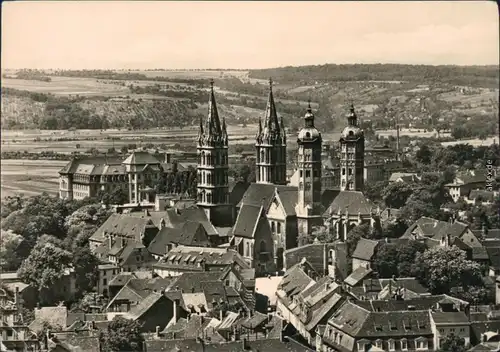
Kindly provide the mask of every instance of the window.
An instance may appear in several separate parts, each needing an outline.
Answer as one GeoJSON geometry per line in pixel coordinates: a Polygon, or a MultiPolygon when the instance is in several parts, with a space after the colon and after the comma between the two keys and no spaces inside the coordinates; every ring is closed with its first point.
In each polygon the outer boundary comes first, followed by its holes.
{"type": "Polygon", "coordinates": [[[103,278],[103,286],[106,286],[107,284],[107,279],[105,278],[103,278]]]}
{"type": "Polygon", "coordinates": [[[407,340],[406,339],[402,339],[404,340],[401,340],[401,349],[403,350],[407,350],[408,348],[407,340]]]}
{"type": "Polygon", "coordinates": [[[266,244],[264,240],[263,239],[260,243],[259,250],[260,253],[266,252],[266,244]]]}
{"type": "Polygon", "coordinates": [[[271,222],[271,229],[272,233],[275,233],[275,223],[273,222],[271,222]]]}
{"type": "Polygon", "coordinates": [[[465,328],[460,328],[460,332],[465,332],[465,328]]]}
{"type": "Polygon", "coordinates": [[[353,173],[353,169],[351,168],[349,168],[349,175],[352,175],[353,173]]]}
{"type": "Polygon", "coordinates": [[[444,333],[444,329],[440,328],[442,329],[439,329],[440,334],[441,333],[444,333]]]}
{"type": "Polygon", "coordinates": [[[277,225],[277,233],[280,234],[281,234],[281,223],[278,222],[277,225]]]}
{"type": "Polygon", "coordinates": [[[389,351],[395,351],[395,341],[391,339],[391,340],[388,341],[389,351]]]}
{"type": "Polygon", "coordinates": [[[376,343],[376,347],[382,349],[382,340],[378,339],[380,340],[376,340],[375,345],[376,343]]]}
{"type": "Polygon", "coordinates": [[[306,178],[308,178],[312,175],[310,175],[310,170],[306,170],[306,178]]]}
{"type": "Polygon", "coordinates": [[[342,168],[342,175],[345,175],[346,173],[346,169],[344,168],[342,168]]]}
{"type": "Polygon", "coordinates": [[[364,352],[365,347],[365,343],[363,342],[359,342],[357,343],[358,345],[358,351],[363,352],[364,352]]]}

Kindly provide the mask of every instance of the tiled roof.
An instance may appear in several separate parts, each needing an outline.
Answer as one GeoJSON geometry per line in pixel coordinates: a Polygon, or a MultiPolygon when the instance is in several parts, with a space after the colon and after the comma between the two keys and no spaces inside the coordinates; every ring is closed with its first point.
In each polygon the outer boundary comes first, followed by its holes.
{"type": "Polygon", "coordinates": [[[72,174],[77,173],[92,174],[97,175],[106,173],[105,169],[109,168],[118,170],[122,174],[126,174],[125,169],[120,165],[123,159],[119,157],[101,156],[86,156],[84,157],[77,157],[73,158],[70,162],[59,171],[60,174],[72,174]]]}
{"type": "Polygon", "coordinates": [[[437,324],[468,324],[469,320],[467,316],[466,316],[464,312],[432,312],[431,314],[433,321],[437,324]]]}
{"type": "Polygon", "coordinates": [[[158,255],[165,255],[167,251],[167,245],[171,244],[191,246],[209,246],[210,242],[207,237],[207,235],[203,225],[197,222],[190,221],[186,221],[182,227],[178,228],[173,228],[165,227],[160,230],[151,242],[148,247],[149,252],[158,255]]]}
{"type": "Polygon", "coordinates": [[[415,173],[393,172],[395,173],[392,173],[389,179],[389,182],[394,182],[398,180],[400,178],[407,182],[412,182],[417,180],[417,174],[415,173]]]}
{"type": "Polygon", "coordinates": [[[173,208],[166,210],[166,215],[165,219],[167,227],[178,228],[183,226],[186,221],[198,222],[202,224],[208,236],[218,235],[218,233],[214,226],[209,221],[203,209],[196,207],[197,208],[177,209],[173,208]]]}
{"type": "Polygon", "coordinates": [[[322,273],[324,270],[324,255],[326,250],[327,256],[327,262],[328,260],[328,254],[330,249],[335,249],[337,245],[333,244],[324,244],[312,243],[314,244],[309,244],[299,247],[287,250],[284,253],[285,261],[287,268],[289,268],[300,262],[304,257],[311,264],[318,273],[322,273]]]}
{"type": "Polygon", "coordinates": [[[229,184],[229,200],[230,204],[236,206],[239,204],[247,190],[250,185],[249,183],[246,183],[242,181],[237,181],[229,184]]]}
{"type": "Polygon", "coordinates": [[[35,331],[41,331],[45,322],[46,322],[53,326],[58,326],[64,329],[67,327],[67,318],[68,312],[66,307],[62,306],[55,307],[48,307],[36,308],[34,312],[35,314],[35,318],[29,326],[30,330],[35,331]]]}
{"type": "Polygon", "coordinates": [[[382,287],[387,287],[385,286],[391,285],[394,289],[399,288],[403,288],[412,292],[419,294],[425,294],[429,293],[428,289],[423,286],[416,278],[409,277],[409,278],[386,279],[379,279],[382,287]]]}
{"type": "Polygon", "coordinates": [[[489,258],[489,256],[486,248],[484,247],[472,247],[472,260],[478,261],[483,260],[488,260],[489,258]]]}
{"type": "Polygon", "coordinates": [[[158,159],[158,158],[146,151],[133,151],[123,162],[123,164],[128,165],[136,165],[159,164],[163,161],[158,159]]]}
{"type": "Polygon", "coordinates": [[[238,205],[240,207],[244,204],[252,205],[257,206],[263,206],[264,210],[268,209],[271,203],[276,189],[280,193],[285,193],[288,191],[297,192],[297,187],[288,186],[280,185],[266,184],[252,183],[248,188],[242,198],[238,205]]]}
{"type": "Polygon", "coordinates": [[[207,300],[205,294],[201,292],[196,292],[198,293],[182,293],[185,306],[192,312],[200,313],[201,312],[201,307],[202,305],[206,311],[208,308],[207,300]]]}
{"type": "Polygon", "coordinates": [[[109,282],[109,286],[123,286],[131,279],[136,277],[133,273],[129,272],[122,272],[118,274],[109,282]]]}
{"type": "Polygon", "coordinates": [[[327,317],[327,315],[331,313],[335,308],[337,306],[341,303],[343,298],[340,294],[335,293],[328,298],[326,302],[322,301],[320,305],[310,313],[311,317],[306,326],[306,330],[310,331],[315,329],[320,321],[327,317]]]}
{"type": "Polygon", "coordinates": [[[135,320],[139,318],[152,308],[156,303],[162,299],[167,299],[162,293],[156,293],[152,292],[146,297],[137,305],[132,308],[129,312],[125,314],[124,318],[135,320]]]}
{"type": "Polygon", "coordinates": [[[375,254],[376,249],[379,244],[379,242],[378,241],[370,240],[364,238],[360,238],[352,255],[352,258],[361,259],[361,260],[370,261],[372,260],[375,254]]]}
{"type": "Polygon", "coordinates": [[[253,205],[244,203],[241,207],[232,232],[234,236],[250,238],[253,238],[257,225],[260,220],[262,216],[263,206],[253,205]]]}
{"type": "Polygon", "coordinates": [[[344,281],[347,284],[351,286],[355,286],[368,276],[368,275],[372,273],[374,271],[371,269],[365,268],[364,266],[360,266],[349,275],[344,281]]]}
{"type": "Polygon", "coordinates": [[[213,271],[214,272],[208,271],[210,272],[203,272],[199,273],[195,272],[187,272],[178,277],[171,283],[167,289],[168,291],[175,290],[181,290],[184,292],[203,292],[202,282],[209,281],[218,281],[222,280],[225,275],[225,272],[213,271]]]}
{"type": "Polygon", "coordinates": [[[255,312],[252,316],[244,320],[241,323],[242,326],[249,329],[254,329],[258,327],[264,323],[268,320],[268,316],[265,314],[259,312],[255,312]]]}
{"type": "Polygon", "coordinates": [[[361,307],[358,303],[349,302],[345,302],[337,312],[330,319],[329,323],[348,334],[357,338],[389,337],[390,336],[419,336],[432,334],[429,314],[428,310],[378,312],[370,311],[361,307]]]}
{"type": "Polygon", "coordinates": [[[199,267],[199,264],[223,266],[228,266],[234,263],[238,264],[242,268],[249,268],[247,263],[243,259],[240,254],[233,250],[224,248],[197,247],[183,246],[182,245],[171,249],[159,262],[153,265],[153,267],[158,268],[186,269],[203,270],[203,266],[199,267]]]}
{"type": "Polygon", "coordinates": [[[462,223],[456,220],[453,224],[447,223],[441,227],[440,228],[437,234],[432,237],[437,240],[441,240],[443,236],[451,235],[451,239],[462,236],[467,229],[469,228],[467,224],[462,223]]]}
{"type": "MultiPolygon", "coordinates": [[[[127,214],[112,214],[89,239],[101,242],[105,241],[105,234],[111,234],[125,237],[130,239],[134,239],[139,242],[141,241],[141,235],[145,232],[148,227],[153,225],[150,219],[145,218],[145,219],[127,214]]],[[[159,229],[154,228],[156,232],[159,229]]]]}
{"type": "Polygon", "coordinates": [[[286,298],[290,298],[298,294],[311,284],[315,282],[313,279],[307,275],[303,268],[303,264],[299,263],[294,266],[286,271],[283,278],[278,286],[278,295],[281,290],[286,298]]]}
{"type": "Polygon", "coordinates": [[[148,340],[145,342],[146,346],[146,352],[177,352],[181,351],[198,352],[235,352],[256,351],[289,352],[308,352],[313,350],[291,339],[285,342],[282,342],[278,339],[251,340],[245,342],[245,349],[242,341],[212,344],[206,342],[202,344],[195,339],[191,340],[186,339],[182,340],[148,340]]]}
{"type": "Polygon", "coordinates": [[[362,215],[371,215],[372,210],[373,206],[371,202],[367,200],[362,192],[354,191],[340,191],[329,206],[325,212],[325,216],[329,217],[329,216],[333,214],[337,214],[339,210],[343,214],[347,211],[353,215],[361,214],[362,215]]]}
{"type": "Polygon", "coordinates": [[[454,180],[450,185],[465,185],[469,184],[476,183],[486,182],[486,178],[485,174],[480,173],[476,174],[467,173],[463,173],[458,175],[457,175],[454,180]]]}
{"type": "Polygon", "coordinates": [[[400,311],[408,311],[412,309],[417,310],[427,310],[439,303],[440,304],[452,303],[455,304],[468,304],[464,301],[447,295],[434,295],[430,296],[423,296],[415,299],[399,300],[381,300],[361,301],[357,301],[355,304],[369,311],[379,312],[400,311]]]}
{"type": "Polygon", "coordinates": [[[439,233],[442,227],[447,227],[449,223],[427,217],[422,217],[413,224],[408,228],[402,238],[412,238],[412,234],[418,227],[425,237],[432,237],[439,233]]]}

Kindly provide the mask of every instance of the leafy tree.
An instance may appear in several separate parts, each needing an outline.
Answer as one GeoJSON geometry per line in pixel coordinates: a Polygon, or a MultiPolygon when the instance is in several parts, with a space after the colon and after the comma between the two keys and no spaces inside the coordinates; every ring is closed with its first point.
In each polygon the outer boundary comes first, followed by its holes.
{"type": "Polygon", "coordinates": [[[426,164],[430,164],[432,156],[432,153],[430,149],[427,145],[423,144],[420,148],[416,153],[416,159],[421,163],[426,164]]]}
{"type": "Polygon", "coordinates": [[[441,352],[464,352],[468,349],[465,346],[465,339],[461,337],[457,336],[453,334],[450,334],[443,339],[439,350],[441,352]]]}
{"type": "Polygon", "coordinates": [[[17,250],[23,241],[23,237],[10,231],[11,230],[6,231],[2,229],[0,237],[0,267],[5,271],[10,271],[15,270],[20,266],[21,260],[17,254],[17,250]]]}
{"type": "Polygon", "coordinates": [[[110,323],[106,331],[101,332],[100,339],[103,351],[116,352],[126,351],[129,352],[138,352],[142,351],[143,338],[140,331],[141,325],[136,321],[123,318],[124,317],[116,316],[110,323]]]}
{"type": "Polygon", "coordinates": [[[370,225],[368,224],[362,224],[358,226],[356,226],[349,231],[347,235],[347,239],[346,242],[348,250],[348,256],[351,257],[355,249],[360,238],[366,238],[369,236],[370,230],[370,225]]]}
{"type": "Polygon", "coordinates": [[[127,203],[129,200],[129,196],[127,191],[121,188],[116,188],[110,192],[100,191],[97,193],[96,198],[105,205],[121,205],[127,203]]]}
{"type": "Polygon", "coordinates": [[[383,181],[378,181],[380,182],[369,183],[365,184],[365,188],[363,192],[366,197],[371,201],[375,203],[381,202],[382,198],[382,192],[387,185],[387,182],[383,181]]]}
{"type": "Polygon", "coordinates": [[[86,313],[90,313],[90,307],[95,305],[99,305],[102,301],[102,297],[98,293],[92,292],[88,292],[90,293],[85,293],[77,302],[71,305],[71,311],[74,312],[78,312],[80,311],[86,313]]]}
{"type": "Polygon", "coordinates": [[[382,190],[381,194],[383,199],[385,203],[388,207],[398,209],[404,206],[407,200],[413,193],[414,189],[410,184],[403,182],[395,182],[390,184],[382,190]]]}
{"type": "Polygon", "coordinates": [[[421,253],[427,249],[426,245],[418,241],[410,241],[406,243],[397,243],[399,244],[385,243],[380,246],[375,255],[374,264],[379,275],[383,278],[389,278],[394,276],[399,277],[410,277],[412,273],[412,266],[415,260],[417,253],[421,253]]]}
{"type": "Polygon", "coordinates": [[[415,260],[412,270],[415,276],[430,289],[433,294],[437,294],[450,293],[451,289],[456,287],[481,286],[482,284],[481,272],[479,264],[466,259],[466,253],[455,246],[449,247],[442,247],[438,246],[417,254],[415,260]]]}
{"type": "Polygon", "coordinates": [[[99,261],[93,254],[88,247],[81,247],[75,250],[73,258],[72,265],[74,269],[76,277],[76,285],[81,294],[84,292],[92,290],[96,283],[98,278],[98,269],[99,261]]]}
{"type": "Polygon", "coordinates": [[[18,270],[18,274],[23,281],[32,285],[39,290],[42,302],[51,304],[58,301],[61,297],[61,293],[56,284],[63,278],[66,269],[70,268],[73,256],[70,252],[63,249],[46,240],[44,236],[33,249],[27,259],[23,262],[18,270]]]}
{"type": "Polygon", "coordinates": [[[65,218],[65,226],[67,230],[67,238],[64,240],[65,248],[78,248],[82,246],[86,246],[88,238],[107,220],[112,213],[112,211],[104,208],[101,204],[88,204],[78,209],[65,218]]]}
{"type": "Polygon", "coordinates": [[[399,217],[396,221],[392,222],[387,222],[383,225],[382,230],[384,237],[391,238],[398,238],[402,236],[406,231],[408,229],[408,225],[402,220],[399,217]]]}

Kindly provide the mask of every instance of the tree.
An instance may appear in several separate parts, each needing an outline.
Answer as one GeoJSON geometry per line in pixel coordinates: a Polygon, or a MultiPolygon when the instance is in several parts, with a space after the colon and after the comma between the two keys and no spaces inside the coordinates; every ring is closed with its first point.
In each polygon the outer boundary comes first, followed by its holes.
{"type": "Polygon", "coordinates": [[[65,248],[78,248],[82,246],[86,246],[88,238],[95,233],[95,232],[109,217],[112,213],[112,211],[104,208],[101,204],[89,204],[78,209],[65,218],[65,225],[67,233],[67,236],[64,242],[65,244],[65,248]]]}
{"type": "Polygon", "coordinates": [[[0,268],[5,271],[11,271],[17,269],[21,263],[21,259],[17,254],[17,250],[23,241],[23,236],[16,234],[10,230],[6,231],[2,229],[0,237],[0,268]]]}
{"type": "Polygon", "coordinates": [[[370,231],[370,225],[368,224],[362,224],[358,226],[356,226],[349,231],[347,235],[347,239],[346,242],[348,250],[348,256],[351,257],[355,249],[360,238],[365,238],[369,235],[370,231]]]}
{"type": "Polygon", "coordinates": [[[465,346],[465,339],[461,337],[457,336],[453,334],[450,334],[443,339],[440,345],[440,347],[439,351],[442,352],[464,352],[467,350],[465,346]]]}
{"type": "Polygon", "coordinates": [[[455,246],[449,247],[442,247],[438,246],[425,251],[416,255],[412,271],[419,280],[430,289],[433,294],[448,294],[452,288],[461,287],[465,289],[469,286],[482,286],[482,278],[479,264],[466,259],[466,253],[455,246]]]}
{"type": "Polygon", "coordinates": [[[411,276],[412,272],[411,270],[417,254],[426,250],[426,245],[418,241],[410,241],[406,243],[397,243],[399,244],[385,243],[381,244],[375,255],[374,265],[380,277],[384,278],[399,277],[407,277],[411,276]]]}
{"type": "Polygon", "coordinates": [[[390,184],[382,190],[381,194],[384,201],[387,207],[394,208],[398,209],[404,206],[407,200],[413,193],[414,189],[410,184],[403,182],[395,182],[390,184]]]}
{"type": "Polygon", "coordinates": [[[428,146],[424,144],[420,148],[416,153],[416,159],[421,163],[426,164],[430,164],[432,155],[432,153],[428,146]]]}
{"type": "Polygon", "coordinates": [[[124,204],[128,202],[129,198],[128,192],[121,188],[116,188],[110,192],[100,191],[97,193],[96,198],[105,205],[120,205],[124,204]]]}
{"type": "Polygon", "coordinates": [[[72,265],[74,269],[76,278],[76,286],[82,295],[85,292],[92,290],[96,283],[98,278],[98,270],[99,261],[92,253],[88,247],[81,247],[75,250],[72,262],[72,265]]]}
{"type": "Polygon", "coordinates": [[[369,183],[365,184],[365,187],[363,192],[366,197],[371,201],[375,203],[377,203],[382,200],[382,192],[385,187],[387,187],[387,182],[383,181],[378,181],[380,182],[369,183]]]}
{"type": "Polygon", "coordinates": [[[123,318],[124,317],[116,316],[110,323],[106,331],[101,332],[100,337],[101,346],[104,351],[115,352],[127,351],[128,352],[136,352],[142,351],[143,338],[140,331],[141,325],[136,321],[123,318]]]}
{"type": "Polygon", "coordinates": [[[27,259],[23,262],[18,270],[18,274],[25,283],[32,285],[39,290],[42,302],[51,304],[61,299],[61,291],[56,285],[63,277],[67,269],[71,267],[72,259],[73,255],[69,252],[59,247],[48,241],[47,237],[42,237],[41,239],[33,249],[27,259]]]}

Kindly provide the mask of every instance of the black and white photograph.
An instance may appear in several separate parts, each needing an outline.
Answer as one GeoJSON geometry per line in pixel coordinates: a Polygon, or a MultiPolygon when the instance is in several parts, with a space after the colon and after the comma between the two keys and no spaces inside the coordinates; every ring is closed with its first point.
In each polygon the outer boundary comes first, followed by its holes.
{"type": "Polygon", "coordinates": [[[500,139],[499,132],[500,36],[498,4],[493,1],[6,1],[1,4],[1,117],[0,352],[500,352],[500,139]]]}

